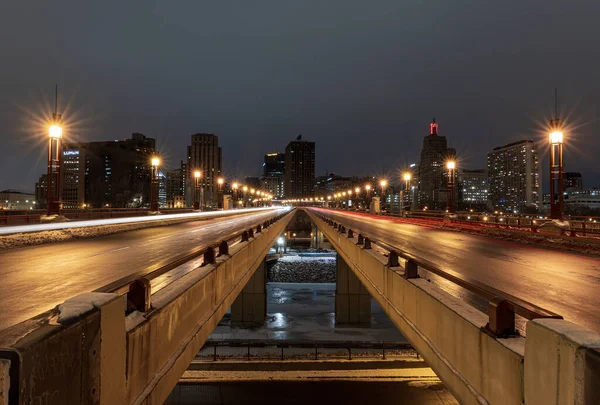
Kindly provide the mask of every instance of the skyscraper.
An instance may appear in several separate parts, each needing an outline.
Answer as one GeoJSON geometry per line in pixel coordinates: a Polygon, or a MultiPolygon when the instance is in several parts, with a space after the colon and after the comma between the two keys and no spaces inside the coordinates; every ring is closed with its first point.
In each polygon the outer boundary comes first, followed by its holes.
{"type": "Polygon", "coordinates": [[[455,149],[447,147],[447,140],[445,136],[438,136],[438,125],[434,117],[430,125],[430,134],[424,137],[420,163],[418,169],[419,188],[418,193],[419,202],[421,206],[426,206],[430,209],[446,209],[446,200],[447,178],[445,166],[445,162],[450,159],[455,159],[456,155],[455,149]]]}
{"type": "MultiPolygon", "coordinates": [[[[201,133],[191,135],[191,144],[188,149],[187,179],[193,179],[192,173],[197,170],[201,171],[200,187],[203,189],[203,201],[205,206],[214,208],[218,207],[219,193],[217,179],[221,176],[222,164],[222,151],[218,144],[218,137],[213,134],[201,133]]],[[[193,184],[187,184],[186,197],[186,205],[191,206],[193,202],[193,184]]]]}
{"type": "Polygon", "coordinates": [[[488,199],[488,180],[487,169],[467,170],[469,169],[458,169],[458,200],[462,208],[470,208],[485,209],[488,199]]]}
{"type": "Polygon", "coordinates": [[[276,198],[283,198],[285,194],[285,153],[269,153],[264,156],[263,171],[263,175],[261,178],[261,187],[262,187],[276,198]]]}
{"type": "Polygon", "coordinates": [[[506,210],[519,213],[528,210],[538,210],[542,207],[541,174],[537,144],[532,140],[525,140],[494,148],[488,155],[489,199],[495,209],[506,210]]]}
{"type": "Polygon", "coordinates": [[[299,198],[312,197],[314,193],[315,169],[315,143],[303,140],[300,134],[297,139],[289,143],[286,148],[285,155],[285,198],[299,198]]]}
{"type": "Polygon", "coordinates": [[[111,207],[120,208],[141,206],[149,201],[150,165],[151,156],[155,154],[155,140],[138,133],[133,133],[131,139],[83,143],[64,143],[62,151],[63,168],[61,172],[61,190],[62,207],[66,209],[88,207],[92,208],[111,207]]]}

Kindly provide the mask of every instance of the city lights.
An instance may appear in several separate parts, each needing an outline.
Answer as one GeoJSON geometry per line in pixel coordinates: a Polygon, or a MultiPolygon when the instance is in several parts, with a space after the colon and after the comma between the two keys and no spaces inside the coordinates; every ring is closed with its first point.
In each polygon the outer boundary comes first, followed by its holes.
{"type": "Polygon", "coordinates": [[[61,138],[62,136],[62,127],[58,125],[51,125],[49,128],[49,136],[52,138],[61,138]]]}

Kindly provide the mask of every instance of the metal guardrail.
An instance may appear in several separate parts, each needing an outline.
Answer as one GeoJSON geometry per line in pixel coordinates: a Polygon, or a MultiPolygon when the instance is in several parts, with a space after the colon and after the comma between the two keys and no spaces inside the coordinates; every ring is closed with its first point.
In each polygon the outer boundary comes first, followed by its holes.
{"type": "MultiPolygon", "coordinates": [[[[504,337],[518,334],[515,328],[515,313],[529,320],[539,318],[549,318],[564,319],[560,315],[482,283],[463,276],[452,274],[438,267],[425,259],[419,258],[399,248],[373,238],[359,229],[357,239],[357,245],[361,245],[365,249],[371,249],[373,243],[388,251],[388,267],[399,267],[399,259],[405,260],[404,273],[404,278],[408,279],[419,278],[419,268],[428,271],[465,289],[488,301],[488,308],[489,322],[485,330],[495,336],[504,337]]],[[[314,212],[316,216],[341,233],[347,234],[347,238],[354,238],[354,231],[318,212],[314,212]]]]}
{"type": "Polygon", "coordinates": [[[150,310],[151,281],[176,268],[203,255],[203,266],[216,263],[216,258],[220,256],[229,254],[229,248],[232,244],[247,241],[290,213],[279,214],[272,218],[265,221],[256,221],[243,232],[233,231],[223,237],[220,241],[201,248],[192,250],[185,255],[177,259],[159,266],[158,268],[152,269],[148,269],[135,273],[129,275],[104,286],[94,291],[95,292],[114,293],[127,296],[127,314],[137,310],[144,312],[150,310]]]}
{"type": "Polygon", "coordinates": [[[243,340],[227,340],[223,341],[207,340],[196,358],[205,361],[209,360],[215,362],[221,359],[230,359],[251,361],[253,359],[258,360],[267,358],[271,359],[276,358],[280,360],[293,359],[317,360],[329,357],[338,357],[339,351],[347,353],[348,360],[352,360],[354,351],[355,357],[364,357],[371,355],[379,358],[386,359],[386,352],[402,350],[415,350],[408,342],[388,342],[384,341],[374,342],[339,341],[305,341],[283,340],[263,340],[259,341],[243,340]]]}

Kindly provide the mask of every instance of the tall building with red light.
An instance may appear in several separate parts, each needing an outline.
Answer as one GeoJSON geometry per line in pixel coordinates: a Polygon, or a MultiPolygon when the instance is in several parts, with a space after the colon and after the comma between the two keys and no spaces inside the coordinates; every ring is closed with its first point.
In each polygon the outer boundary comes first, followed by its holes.
{"type": "Polygon", "coordinates": [[[438,135],[439,124],[433,119],[430,125],[430,134],[424,137],[420,163],[418,169],[418,200],[421,207],[428,207],[428,209],[446,209],[446,183],[445,162],[450,159],[455,159],[456,155],[455,149],[447,148],[447,140],[445,136],[438,135]]]}

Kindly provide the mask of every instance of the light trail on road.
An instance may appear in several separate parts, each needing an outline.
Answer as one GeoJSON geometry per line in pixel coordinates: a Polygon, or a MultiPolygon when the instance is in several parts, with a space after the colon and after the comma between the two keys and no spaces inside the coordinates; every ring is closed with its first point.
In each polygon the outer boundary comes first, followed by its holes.
{"type": "Polygon", "coordinates": [[[20,233],[26,233],[76,228],[135,223],[180,219],[193,219],[212,218],[227,215],[233,215],[271,210],[271,207],[257,208],[241,209],[222,211],[198,212],[188,213],[156,215],[139,217],[133,217],[115,218],[95,220],[84,220],[64,222],[11,226],[0,227],[0,235],[6,235],[20,233]]]}

